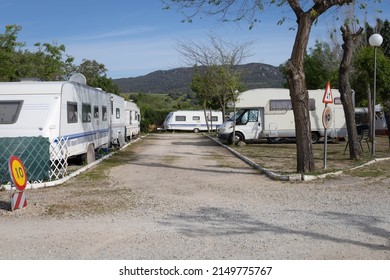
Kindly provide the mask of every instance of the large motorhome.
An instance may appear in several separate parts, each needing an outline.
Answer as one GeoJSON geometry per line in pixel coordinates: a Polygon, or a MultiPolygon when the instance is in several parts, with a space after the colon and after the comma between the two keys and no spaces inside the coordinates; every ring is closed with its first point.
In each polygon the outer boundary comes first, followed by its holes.
{"type": "MultiPolygon", "coordinates": [[[[0,142],[3,146],[0,152],[0,177],[6,176],[6,162],[11,154],[22,155],[22,159],[34,160],[41,159],[42,164],[49,164],[66,162],[69,157],[81,157],[92,163],[95,158],[95,151],[100,148],[106,148],[113,144],[121,146],[125,139],[125,102],[123,98],[111,93],[107,93],[100,89],[90,87],[86,85],[85,76],[77,74],[68,81],[54,81],[50,82],[34,81],[8,82],[0,83],[0,142]]],[[[47,174],[53,171],[53,167],[45,167],[48,171],[43,171],[47,174]]],[[[46,179],[48,175],[43,174],[35,177],[42,177],[46,179]]],[[[30,162],[34,169],[37,164],[30,162]]]]}
{"type": "Polygon", "coordinates": [[[125,118],[126,134],[126,138],[130,140],[131,139],[138,137],[140,133],[140,109],[137,105],[137,104],[131,101],[125,101],[124,109],[125,111],[125,118]]]}
{"type": "MultiPolygon", "coordinates": [[[[236,141],[248,141],[260,139],[267,139],[271,141],[282,138],[296,138],[294,118],[291,101],[288,89],[272,88],[262,88],[249,90],[241,93],[236,104],[237,111],[235,115],[221,126],[218,131],[218,137],[232,142],[233,128],[233,119],[236,123],[235,130],[236,141]]],[[[324,137],[324,127],[322,121],[322,116],[325,104],[321,103],[324,95],[324,90],[309,90],[309,105],[311,128],[312,142],[315,143],[322,137],[324,137]]],[[[339,93],[337,89],[332,89],[334,100],[333,104],[328,104],[332,111],[333,116],[332,125],[327,130],[327,136],[332,138],[347,137],[347,131],[343,108],[341,102],[339,93]]]]}
{"type": "MultiPolygon", "coordinates": [[[[196,111],[188,110],[184,110],[182,111],[174,111],[169,113],[166,118],[163,125],[165,130],[170,131],[192,131],[194,132],[207,131],[207,125],[204,111],[200,110],[196,111]]],[[[223,123],[223,119],[222,112],[213,110],[210,117],[210,111],[206,111],[207,118],[209,127],[211,130],[215,130],[223,123]]]]}

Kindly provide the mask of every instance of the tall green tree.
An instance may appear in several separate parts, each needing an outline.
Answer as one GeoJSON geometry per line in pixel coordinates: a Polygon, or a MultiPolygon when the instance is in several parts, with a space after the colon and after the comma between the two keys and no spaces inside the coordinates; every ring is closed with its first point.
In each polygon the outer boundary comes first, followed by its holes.
{"type": "Polygon", "coordinates": [[[17,35],[21,29],[21,26],[17,25],[6,25],[4,34],[0,34],[0,81],[14,81],[18,79],[16,71],[18,65],[17,60],[18,62],[18,57],[19,49],[23,47],[25,44],[17,41],[17,35]]]}
{"type": "Polygon", "coordinates": [[[65,46],[61,45],[45,43],[36,43],[34,46],[36,47],[36,51],[32,52],[28,50],[22,50],[26,43],[18,42],[17,39],[17,35],[22,30],[21,26],[15,25],[7,25],[4,34],[0,34],[0,81],[17,81],[23,78],[37,78],[44,81],[53,80],[64,80],[69,76],[73,68],[73,57],[65,54],[65,46]]]}
{"type": "Polygon", "coordinates": [[[89,86],[94,87],[102,88],[104,91],[112,93],[119,94],[120,92],[119,86],[113,82],[111,78],[108,78],[106,72],[108,71],[104,64],[98,62],[94,60],[83,59],[81,65],[77,66],[75,71],[81,73],[86,77],[87,83],[89,86]]]}
{"type": "Polygon", "coordinates": [[[338,67],[340,64],[341,58],[339,54],[339,50],[332,48],[329,43],[325,42],[316,41],[314,48],[309,48],[309,52],[305,57],[304,64],[304,68],[306,80],[307,88],[310,89],[319,89],[324,88],[329,80],[333,88],[338,88],[338,67]]]}
{"type": "MultiPolygon", "coordinates": [[[[354,73],[353,80],[354,87],[356,94],[356,103],[360,106],[364,106],[370,109],[369,115],[370,119],[372,115],[371,110],[372,106],[371,102],[371,98],[373,91],[374,79],[374,51],[373,47],[369,46],[368,41],[369,37],[374,33],[380,33],[384,39],[383,43],[377,50],[376,61],[377,59],[376,91],[377,103],[381,104],[385,114],[387,124],[390,124],[390,41],[390,24],[388,20],[383,21],[378,19],[375,26],[373,27],[366,23],[366,28],[364,44],[361,47],[354,61],[355,75],[354,73]]],[[[390,144],[390,134],[389,136],[389,146],[390,144]]]]}

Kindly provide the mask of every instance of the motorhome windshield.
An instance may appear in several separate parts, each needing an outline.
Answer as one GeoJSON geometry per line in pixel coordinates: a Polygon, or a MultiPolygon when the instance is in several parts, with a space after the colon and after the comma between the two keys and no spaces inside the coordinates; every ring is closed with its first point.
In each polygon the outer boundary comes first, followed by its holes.
{"type": "Polygon", "coordinates": [[[229,121],[233,121],[239,119],[244,112],[245,114],[246,109],[241,109],[237,111],[235,115],[233,114],[229,119],[229,121]]]}

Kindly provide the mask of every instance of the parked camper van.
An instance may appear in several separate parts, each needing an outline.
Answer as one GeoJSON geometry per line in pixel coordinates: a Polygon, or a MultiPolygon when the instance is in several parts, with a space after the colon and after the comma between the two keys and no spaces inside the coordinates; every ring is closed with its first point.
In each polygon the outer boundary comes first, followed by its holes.
{"type": "Polygon", "coordinates": [[[132,139],[138,137],[140,133],[140,109],[137,105],[136,103],[129,101],[125,101],[124,106],[125,113],[125,117],[126,135],[127,139],[132,139]]]}
{"type": "MultiPolygon", "coordinates": [[[[236,104],[237,111],[236,115],[222,125],[218,131],[218,137],[232,142],[233,124],[234,119],[236,123],[235,131],[236,135],[236,140],[243,141],[247,141],[259,139],[267,139],[271,141],[280,138],[295,138],[295,125],[290,96],[288,89],[270,88],[264,88],[262,89],[253,89],[241,93],[236,104]]],[[[322,122],[322,115],[324,108],[322,101],[324,94],[324,90],[311,90],[309,93],[309,103],[312,137],[312,142],[316,143],[320,138],[324,136],[324,128],[322,122]]],[[[327,105],[332,109],[333,115],[333,119],[332,126],[327,129],[327,135],[332,138],[343,137],[347,137],[347,131],[343,108],[340,99],[340,95],[337,89],[333,89],[334,104],[327,105]]]]}
{"type": "MultiPolygon", "coordinates": [[[[195,111],[187,110],[189,111],[178,111],[170,112],[167,116],[165,120],[163,125],[165,130],[170,131],[175,131],[175,130],[199,132],[202,131],[207,131],[207,126],[204,112],[203,110],[195,111]]],[[[207,111],[206,114],[210,128],[215,131],[223,122],[222,112],[213,110],[210,117],[210,111],[207,111]]]]}

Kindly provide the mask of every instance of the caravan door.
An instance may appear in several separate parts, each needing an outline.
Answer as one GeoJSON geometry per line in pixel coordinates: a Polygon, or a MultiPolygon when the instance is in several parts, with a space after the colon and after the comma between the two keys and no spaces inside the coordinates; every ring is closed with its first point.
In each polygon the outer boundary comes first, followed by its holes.
{"type": "Polygon", "coordinates": [[[236,129],[237,131],[241,131],[243,133],[246,140],[250,140],[257,139],[259,135],[259,134],[262,130],[262,121],[261,112],[262,110],[258,108],[252,108],[248,109],[243,109],[239,111],[240,115],[237,119],[236,125],[236,129]]]}

